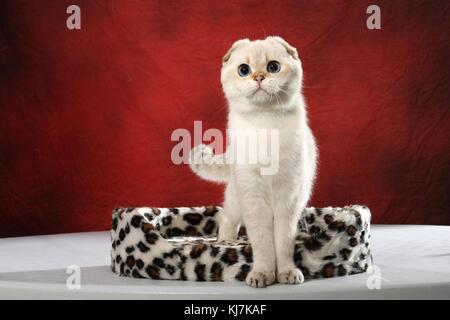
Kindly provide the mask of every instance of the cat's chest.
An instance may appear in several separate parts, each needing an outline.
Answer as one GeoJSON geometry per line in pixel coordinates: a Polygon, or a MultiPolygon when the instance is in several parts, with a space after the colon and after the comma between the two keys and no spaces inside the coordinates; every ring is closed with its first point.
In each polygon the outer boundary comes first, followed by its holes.
{"type": "Polygon", "coordinates": [[[302,124],[301,119],[298,115],[280,116],[273,116],[269,115],[257,115],[252,117],[248,116],[247,117],[237,116],[230,116],[228,126],[229,130],[241,131],[245,131],[249,132],[254,131],[255,133],[272,132],[276,132],[278,136],[283,137],[287,137],[298,132],[302,124]]]}
{"type": "Polygon", "coordinates": [[[246,146],[251,150],[244,150],[248,153],[253,153],[252,151],[273,156],[276,152],[277,161],[282,163],[292,161],[296,161],[304,143],[303,138],[305,135],[303,132],[306,127],[306,123],[303,123],[299,114],[293,114],[284,116],[257,116],[251,117],[233,116],[229,118],[230,141],[232,146],[239,145],[246,146]]]}

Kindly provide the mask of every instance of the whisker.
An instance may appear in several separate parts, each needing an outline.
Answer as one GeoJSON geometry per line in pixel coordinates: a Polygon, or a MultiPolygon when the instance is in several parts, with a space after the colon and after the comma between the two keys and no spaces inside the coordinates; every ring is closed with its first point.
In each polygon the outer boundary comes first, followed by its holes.
{"type": "Polygon", "coordinates": [[[280,92],[285,94],[288,95],[288,92],[286,91],[280,87],[279,89],[278,87],[279,91],[280,92]]]}
{"type": "Polygon", "coordinates": [[[280,106],[281,104],[281,102],[279,98],[278,94],[275,93],[275,98],[276,96],[277,102],[280,106]]]}

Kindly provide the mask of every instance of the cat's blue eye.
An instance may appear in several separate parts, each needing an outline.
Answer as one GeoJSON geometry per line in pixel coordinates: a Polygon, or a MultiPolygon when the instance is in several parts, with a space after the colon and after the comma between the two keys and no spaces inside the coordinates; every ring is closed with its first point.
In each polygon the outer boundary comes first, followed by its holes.
{"type": "Polygon", "coordinates": [[[241,64],[238,68],[238,74],[242,77],[246,77],[251,73],[251,69],[249,65],[245,64],[241,64]]]}
{"type": "Polygon", "coordinates": [[[269,61],[269,63],[267,65],[267,71],[271,73],[278,73],[280,71],[281,67],[280,63],[277,61],[269,61]]]}

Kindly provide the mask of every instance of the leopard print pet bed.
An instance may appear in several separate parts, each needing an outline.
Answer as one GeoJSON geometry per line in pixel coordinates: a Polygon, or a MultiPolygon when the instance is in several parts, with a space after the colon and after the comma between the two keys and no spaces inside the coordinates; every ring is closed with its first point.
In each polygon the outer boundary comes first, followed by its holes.
{"type": "MultiPolygon", "coordinates": [[[[199,281],[207,281],[244,280],[252,265],[252,249],[245,234],[245,228],[241,228],[237,242],[223,243],[215,242],[223,208],[210,206],[204,207],[159,208],[118,208],[113,211],[111,237],[112,235],[112,271],[118,274],[138,278],[169,279],[199,281]]],[[[370,250],[370,212],[367,207],[356,205],[339,208],[306,208],[298,225],[298,231],[295,242],[294,261],[302,271],[306,279],[349,275],[365,272],[372,261],[370,250]]]]}

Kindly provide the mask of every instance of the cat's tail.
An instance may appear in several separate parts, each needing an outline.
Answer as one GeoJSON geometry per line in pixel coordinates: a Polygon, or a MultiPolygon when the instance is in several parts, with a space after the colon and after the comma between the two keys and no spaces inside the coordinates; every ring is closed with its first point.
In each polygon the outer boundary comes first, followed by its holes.
{"type": "Polygon", "coordinates": [[[223,183],[227,182],[230,175],[230,168],[228,164],[226,164],[225,155],[214,155],[213,150],[208,146],[201,144],[192,149],[190,153],[190,159],[189,164],[191,169],[195,174],[204,179],[210,181],[223,183]]]}

